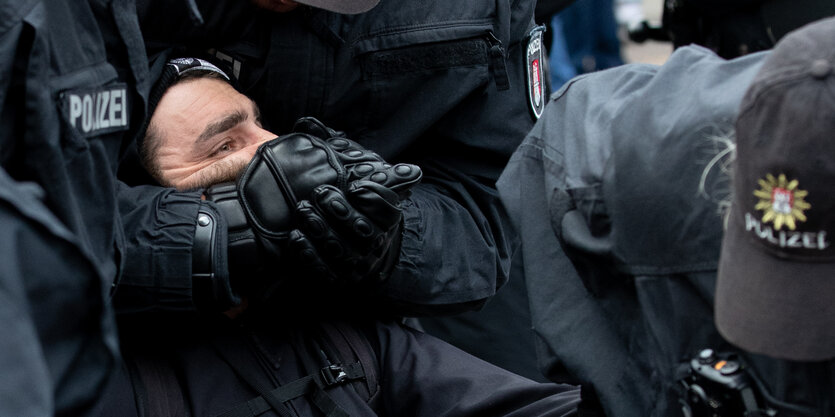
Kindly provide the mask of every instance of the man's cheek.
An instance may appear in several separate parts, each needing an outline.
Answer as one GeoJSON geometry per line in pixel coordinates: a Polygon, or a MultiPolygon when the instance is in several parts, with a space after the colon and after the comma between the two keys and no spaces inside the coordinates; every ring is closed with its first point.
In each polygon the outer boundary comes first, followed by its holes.
{"type": "Polygon", "coordinates": [[[235,181],[249,163],[253,156],[248,153],[242,152],[238,152],[218,161],[200,171],[202,178],[202,183],[215,184],[222,182],[235,181]]]}
{"type": "Polygon", "coordinates": [[[170,168],[161,170],[157,179],[161,185],[168,187],[181,188],[180,184],[188,180],[189,177],[193,175],[195,171],[189,167],[180,167],[178,168],[170,168]]]}

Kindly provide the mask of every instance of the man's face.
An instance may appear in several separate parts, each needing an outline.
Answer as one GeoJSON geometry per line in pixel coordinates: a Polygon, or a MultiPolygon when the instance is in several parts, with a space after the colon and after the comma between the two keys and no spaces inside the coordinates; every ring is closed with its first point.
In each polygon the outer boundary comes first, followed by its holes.
{"type": "Polygon", "coordinates": [[[160,101],[151,119],[149,128],[158,137],[159,146],[154,155],[155,164],[159,170],[159,181],[164,185],[180,189],[203,188],[216,183],[233,180],[250,161],[259,145],[277,136],[261,127],[258,110],[255,103],[224,81],[210,78],[198,78],[180,82],[167,90],[160,101]]]}

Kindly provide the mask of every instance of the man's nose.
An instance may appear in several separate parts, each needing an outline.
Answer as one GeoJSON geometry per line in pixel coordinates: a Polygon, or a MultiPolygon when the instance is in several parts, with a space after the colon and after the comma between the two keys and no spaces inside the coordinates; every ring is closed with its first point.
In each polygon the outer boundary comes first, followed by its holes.
{"type": "Polygon", "coordinates": [[[254,156],[254,155],[260,145],[270,140],[274,139],[278,136],[270,132],[265,129],[258,127],[254,127],[252,133],[250,137],[249,144],[241,151],[246,152],[250,159],[254,156]]]}

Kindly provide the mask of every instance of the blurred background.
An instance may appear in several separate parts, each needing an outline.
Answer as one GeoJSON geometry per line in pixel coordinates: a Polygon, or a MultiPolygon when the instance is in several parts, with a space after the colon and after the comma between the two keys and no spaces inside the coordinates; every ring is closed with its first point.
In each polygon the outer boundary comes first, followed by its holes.
{"type": "Polygon", "coordinates": [[[674,47],[697,44],[712,50],[719,56],[728,59],[772,48],[779,39],[789,32],[806,24],[835,14],[835,0],[731,0],[722,2],[698,0],[537,0],[536,20],[550,29],[545,35],[546,47],[550,50],[551,86],[556,89],[573,76],[629,63],[663,64],[670,55],[674,47]]]}
{"type": "MultiPolygon", "coordinates": [[[[662,42],[650,40],[640,43],[629,40],[625,28],[622,27],[618,37],[622,40],[622,49],[623,57],[625,62],[638,62],[656,64],[663,64],[672,52],[673,47],[670,42],[662,42]]],[[[641,6],[646,19],[650,24],[658,26],[661,22],[663,4],[663,0],[643,0],[637,3],[641,6]]]]}
{"type": "Polygon", "coordinates": [[[538,0],[536,12],[536,22],[548,27],[543,38],[550,55],[548,60],[551,76],[550,82],[553,92],[576,75],[605,69],[633,62],[663,64],[673,50],[673,46],[661,25],[665,0],[538,0]]]}

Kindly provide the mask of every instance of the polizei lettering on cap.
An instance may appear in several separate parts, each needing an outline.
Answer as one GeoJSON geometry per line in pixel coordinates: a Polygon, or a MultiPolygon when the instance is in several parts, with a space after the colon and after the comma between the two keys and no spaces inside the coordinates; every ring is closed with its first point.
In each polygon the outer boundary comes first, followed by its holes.
{"type": "Polygon", "coordinates": [[[826,237],[826,231],[812,232],[786,231],[783,230],[775,232],[773,228],[763,224],[754,216],[749,213],[745,213],[745,228],[746,232],[753,232],[760,239],[766,241],[771,244],[783,248],[799,248],[821,250],[827,249],[830,245],[826,237]]]}
{"type": "Polygon", "coordinates": [[[129,127],[129,109],[127,95],[127,90],[125,84],[117,84],[94,89],[75,90],[64,92],[62,95],[65,114],[70,125],[85,137],[125,130],[129,127]]]}

